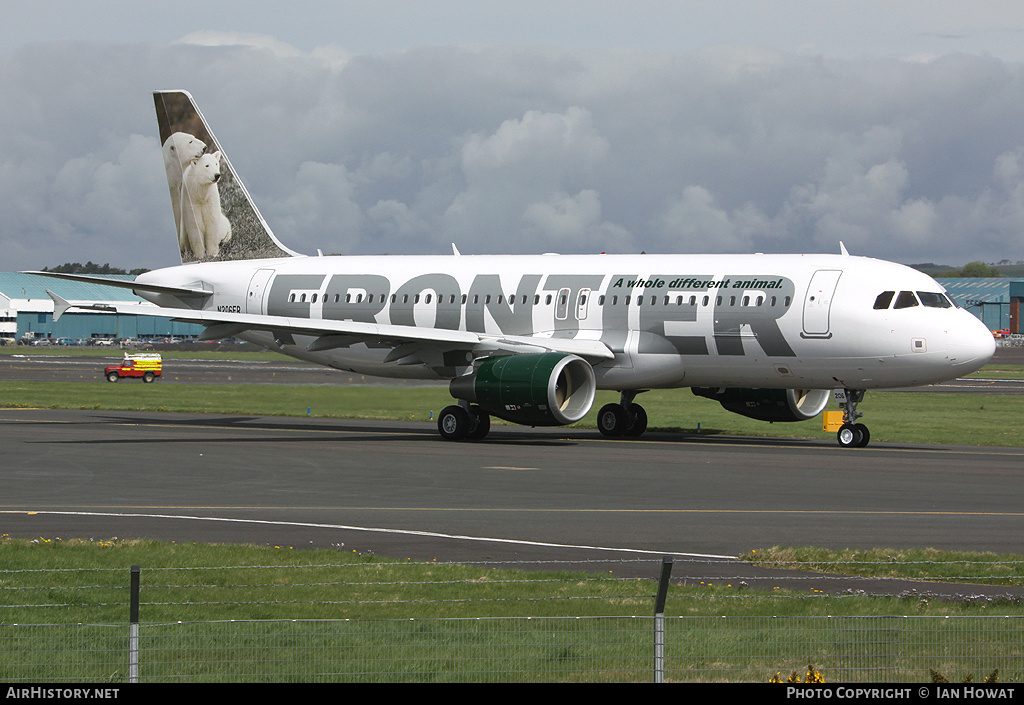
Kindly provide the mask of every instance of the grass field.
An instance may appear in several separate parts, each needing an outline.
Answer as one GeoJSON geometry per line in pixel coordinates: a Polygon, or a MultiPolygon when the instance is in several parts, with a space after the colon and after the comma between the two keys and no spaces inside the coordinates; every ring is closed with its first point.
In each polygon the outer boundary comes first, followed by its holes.
{"type": "MultiPolygon", "coordinates": [[[[20,539],[0,535],[0,623],[99,622],[123,621],[129,565],[143,568],[143,599],[146,622],[239,619],[393,619],[463,617],[622,616],[651,614],[658,564],[651,561],[652,580],[622,579],[614,575],[564,571],[537,572],[492,567],[415,562],[338,550],[297,550],[288,546],[177,544],[159,541],[20,539]]],[[[672,587],[665,614],[738,616],[770,614],[779,616],[854,615],[984,615],[993,601],[922,600],[921,594],[909,597],[801,594],[775,589],[759,591],[727,582],[672,587]]],[[[941,579],[943,573],[959,582],[992,582],[1005,585],[1020,584],[1020,556],[932,552],[896,553],[863,554],[854,559],[848,553],[803,549],[772,549],[752,553],[774,565],[844,568],[856,561],[860,575],[941,579]]],[[[999,601],[1000,614],[1024,615],[1024,606],[1013,601],[999,601]]]]}
{"type": "MultiPolygon", "coordinates": [[[[655,582],[575,572],[532,573],[489,567],[410,562],[333,550],[299,551],[286,547],[183,545],[146,541],[28,541],[0,538],[0,681],[122,684],[127,681],[128,565],[142,565],[138,652],[141,682],[449,682],[581,682],[588,681],[651,682],[655,582]]],[[[738,584],[670,586],[665,612],[665,682],[767,682],[806,672],[829,682],[926,682],[929,672],[981,681],[988,673],[1005,682],[1021,681],[1020,624],[1024,608],[1011,600],[933,600],[920,593],[903,597],[755,592],[738,584]]]]}
{"type": "MultiPolygon", "coordinates": [[[[230,385],[194,385],[164,382],[154,384],[60,383],[0,381],[0,407],[155,411],[405,420],[429,422],[452,401],[445,387],[230,385]]],[[[915,443],[1024,447],[1024,435],[1019,433],[1021,397],[971,394],[869,392],[859,408],[871,430],[873,442],[883,441],[915,443]]],[[[649,414],[650,430],[710,435],[735,435],[788,438],[833,438],[822,430],[820,419],[794,423],[764,423],[727,412],[713,401],[694,396],[688,389],[676,390],[653,390],[638,398],[649,414]]],[[[574,428],[596,428],[596,413],[602,404],[619,399],[614,392],[599,392],[591,413],[574,428]]]]}

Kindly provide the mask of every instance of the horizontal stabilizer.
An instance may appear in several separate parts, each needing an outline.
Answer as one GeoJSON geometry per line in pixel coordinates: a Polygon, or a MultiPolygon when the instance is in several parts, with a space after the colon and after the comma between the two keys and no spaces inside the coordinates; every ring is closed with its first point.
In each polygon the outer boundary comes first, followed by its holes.
{"type": "Polygon", "coordinates": [[[47,288],[46,292],[54,302],[54,308],[53,321],[56,321],[73,305],[47,288]]]}
{"type": "Polygon", "coordinates": [[[131,280],[112,278],[94,275],[75,274],[41,271],[24,271],[20,273],[75,281],[138,291],[143,291],[160,294],[169,294],[181,298],[210,297],[214,292],[197,288],[179,287],[139,283],[131,280]]]}

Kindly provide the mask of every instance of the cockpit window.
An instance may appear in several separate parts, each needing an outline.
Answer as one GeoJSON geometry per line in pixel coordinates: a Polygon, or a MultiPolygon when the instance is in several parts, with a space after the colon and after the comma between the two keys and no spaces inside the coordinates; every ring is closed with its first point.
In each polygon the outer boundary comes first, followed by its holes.
{"type": "Polygon", "coordinates": [[[942,308],[951,308],[952,304],[945,295],[941,293],[925,292],[918,291],[917,294],[921,302],[925,307],[942,308]]]}
{"type": "Polygon", "coordinates": [[[903,309],[917,306],[918,302],[913,292],[909,291],[901,291],[898,296],[894,308],[897,309],[903,309]]]}
{"type": "Polygon", "coordinates": [[[888,309],[895,294],[895,291],[885,291],[878,295],[875,301],[873,308],[877,310],[888,309]]]}

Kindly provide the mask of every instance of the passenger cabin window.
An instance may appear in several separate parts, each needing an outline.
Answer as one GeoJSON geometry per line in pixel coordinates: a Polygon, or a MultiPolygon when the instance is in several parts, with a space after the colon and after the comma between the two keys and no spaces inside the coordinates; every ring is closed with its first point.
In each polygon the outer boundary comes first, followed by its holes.
{"type": "Polygon", "coordinates": [[[895,295],[895,291],[885,291],[878,295],[875,301],[873,308],[879,310],[888,309],[895,295]]]}
{"type": "Polygon", "coordinates": [[[894,308],[897,309],[903,309],[917,306],[918,302],[913,292],[907,291],[901,291],[898,296],[894,308]]]}
{"type": "Polygon", "coordinates": [[[921,302],[925,307],[942,308],[951,308],[952,304],[945,295],[941,293],[925,292],[918,291],[917,294],[921,302]]]}

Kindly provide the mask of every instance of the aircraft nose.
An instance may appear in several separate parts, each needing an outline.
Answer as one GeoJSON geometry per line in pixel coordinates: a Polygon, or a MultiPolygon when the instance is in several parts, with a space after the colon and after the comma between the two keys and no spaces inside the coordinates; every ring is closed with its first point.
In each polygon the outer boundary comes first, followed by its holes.
{"type": "Polygon", "coordinates": [[[963,322],[947,331],[947,353],[951,363],[958,374],[967,374],[977,370],[989,362],[995,352],[995,343],[994,336],[981,321],[971,314],[965,311],[960,311],[963,322]]]}

